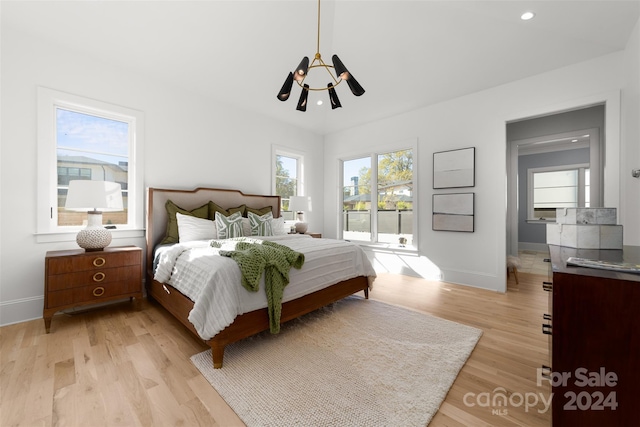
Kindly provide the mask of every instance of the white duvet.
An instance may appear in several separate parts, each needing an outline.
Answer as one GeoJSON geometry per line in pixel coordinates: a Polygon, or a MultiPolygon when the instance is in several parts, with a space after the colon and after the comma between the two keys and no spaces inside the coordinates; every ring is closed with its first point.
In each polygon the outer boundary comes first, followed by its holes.
{"type": "MultiPolygon", "coordinates": [[[[194,301],[194,306],[188,318],[202,339],[208,340],[232,323],[236,316],[267,306],[263,277],[259,292],[250,292],[241,285],[241,275],[239,267],[233,259],[218,254],[221,249],[210,247],[210,241],[196,241],[164,247],[158,255],[154,280],[169,284],[194,301]]],[[[301,270],[292,268],[290,272],[290,283],[285,287],[283,303],[324,288],[344,280],[359,276],[368,276],[370,288],[376,274],[367,256],[359,246],[345,241],[329,239],[316,239],[306,235],[261,236],[260,239],[275,241],[305,255],[305,262],[301,270]]]]}

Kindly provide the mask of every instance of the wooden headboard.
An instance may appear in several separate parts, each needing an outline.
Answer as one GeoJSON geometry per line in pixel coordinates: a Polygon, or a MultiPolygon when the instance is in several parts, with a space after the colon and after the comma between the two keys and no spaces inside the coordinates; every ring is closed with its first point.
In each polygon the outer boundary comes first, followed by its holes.
{"type": "Polygon", "coordinates": [[[278,218],[280,214],[280,196],[266,195],[257,195],[245,194],[238,190],[200,187],[192,190],[148,188],[146,202],[147,211],[146,232],[146,241],[147,249],[146,253],[147,269],[152,268],[154,251],[155,246],[161,242],[165,236],[168,218],[165,203],[170,200],[183,209],[190,210],[201,206],[211,200],[221,207],[227,209],[243,205],[253,208],[259,208],[271,206],[274,218],[278,218]]]}

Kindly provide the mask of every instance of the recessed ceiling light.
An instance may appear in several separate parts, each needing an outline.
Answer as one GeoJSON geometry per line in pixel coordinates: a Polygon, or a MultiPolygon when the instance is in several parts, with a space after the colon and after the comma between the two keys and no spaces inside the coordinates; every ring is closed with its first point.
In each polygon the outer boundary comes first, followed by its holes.
{"type": "Polygon", "coordinates": [[[317,103],[318,107],[319,106],[323,104],[323,101],[322,100],[318,100],[317,103]]]}
{"type": "Polygon", "coordinates": [[[535,17],[535,13],[528,11],[526,12],[525,12],[521,15],[521,19],[527,21],[525,20],[530,20],[535,17]]]}

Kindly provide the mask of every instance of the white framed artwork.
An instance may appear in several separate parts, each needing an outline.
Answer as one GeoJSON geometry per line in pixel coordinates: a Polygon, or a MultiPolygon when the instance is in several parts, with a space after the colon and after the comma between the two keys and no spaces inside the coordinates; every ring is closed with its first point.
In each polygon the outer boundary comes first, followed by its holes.
{"type": "Polygon", "coordinates": [[[433,153],[433,189],[472,187],[475,186],[475,147],[433,153]]]}
{"type": "Polygon", "coordinates": [[[445,231],[474,232],[474,201],[475,193],[452,193],[450,194],[433,194],[433,205],[432,228],[435,231],[445,231]]]}

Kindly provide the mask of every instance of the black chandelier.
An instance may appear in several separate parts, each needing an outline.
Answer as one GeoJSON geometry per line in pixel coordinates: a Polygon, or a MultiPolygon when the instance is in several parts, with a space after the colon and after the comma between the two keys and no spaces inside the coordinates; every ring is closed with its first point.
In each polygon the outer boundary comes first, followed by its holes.
{"type": "Polygon", "coordinates": [[[310,65],[309,59],[306,55],[295,70],[288,75],[277,97],[280,101],[287,101],[291,93],[294,80],[302,89],[302,91],[296,109],[300,111],[306,111],[307,101],[309,91],[317,91],[328,90],[332,110],[342,107],[334,87],[345,80],[355,96],[361,96],[365,91],[350,72],[347,69],[337,55],[332,55],[332,61],[333,65],[328,65],[323,61],[319,52],[320,34],[320,0],[318,0],[318,21],[317,46],[315,56],[310,65]],[[316,68],[324,68],[332,80],[328,83],[326,87],[311,87],[304,82],[310,71],[316,68]],[[335,78],[330,69],[333,68],[335,72],[335,78]]]}

